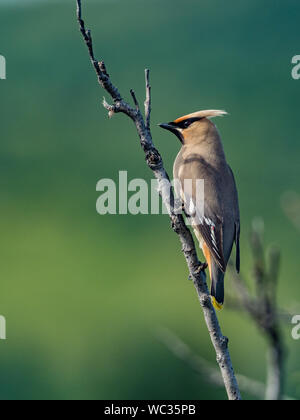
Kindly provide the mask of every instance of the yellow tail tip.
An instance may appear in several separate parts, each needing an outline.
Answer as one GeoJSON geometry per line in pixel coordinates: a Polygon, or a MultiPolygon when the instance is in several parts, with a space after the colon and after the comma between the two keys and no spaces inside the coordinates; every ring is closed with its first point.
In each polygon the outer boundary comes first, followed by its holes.
{"type": "Polygon", "coordinates": [[[223,304],[218,303],[215,297],[212,296],[212,303],[215,309],[219,310],[219,311],[223,309],[223,304]]]}

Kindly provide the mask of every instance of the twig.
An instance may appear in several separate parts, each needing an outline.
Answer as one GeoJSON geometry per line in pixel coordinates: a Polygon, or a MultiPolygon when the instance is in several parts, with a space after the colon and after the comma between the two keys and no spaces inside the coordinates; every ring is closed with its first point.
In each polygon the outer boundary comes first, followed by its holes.
{"type": "MultiPolygon", "coordinates": [[[[239,297],[234,296],[234,293],[230,294],[230,288],[228,288],[228,294],[226,300],[226,308],[232,311],[241,312],[245,312],[256,311],[255,300],[251,298],[250,294],[246,288],[247,295],[244,300],[239,294],[239,297]],[[250,303],[250,308],[248,307],[250,303]]],[[[279,308],[278,307],[276,317],[290,328],[291,320],[295,313],[300,313],[300,305],[296,304],[289,309],[283,309],[279,308]]],[[[229,263],[229,270],[232,280],[236,276],[238,276],[235,271],[235,265],[229,263]]],[[[235,290],[239,293],[243,293],[244,288],[244,283],[242,283],[243,289],[238,291],[240,285],[235,281],[235,290]]],[[[237,278],[242,279],[242,277],[240,276],[237,278]]]]}
{"type": "MultiPolygon", "coordinates": [[[[208,382],[217,387],[223,387],[223,380],[219,371],[213,365],[203,358],[193,352],[192,349],[175,334],[167,328],[160,328],[156,334],[160,342],[165,345],[168,350],[176,357],[188,365],[195,373],[199,374],[208,382]]],[[[266,391],[266,387],[263,383],[251,379],[241,374],[237,374],[237,379],[239,383],[240,390],[261,400],[265,400],[266,391]]],[[[293,400],[293,398],[284,395],[284,400],[293,400]]]]}
{"type": "Polygon", "coordinates": [[[100,68],[99,63],[95,58],[94,54],[92,37],[90,30],[86,30],[84,23],[82,19],[82,12],[81,1],[77,1],[77,15],[78,21],[82,35],[88,49],[90,58],[93,66],[95,70],[98,77],[98,80],[101,85],[112,97],[114,101],[121,101],[121,96],[118,90],[111,82],[107,72],[100,68]]]}
{"type": "Polygon", "coordinates": [[[146,72],[146,116],[147,120],[146,124],[140,109],[134,109],[127,103],[123,99],[117,88],[113,85],[103,62],[101,67],[94,56],[93,46],[91,32],[86,30],[82,15],[81,0],[77,0],[77,17],[81,33],[88,49],[90,58],[97,75],[99,83],[110,95],[114,103],[110,105],[105,101],[105,106],[111,116],[115,113],[121,112],[129,116],[135,124],[140,140],[141,146],[145,154],[147,163],[158,182],[159,190],[171,220],[173,230],[178,234],[189,271],[191,277],[195,285],[200,303],[203,309],[205,319],[212,342],[216,352],[218,364],[219,364],[227,393],[230,400],[240,400],[241,396],[234,372],[228,348],[228,339],[223,336],[215,311],[212,305],[206,281],[206,277],[204,269],[204,265],[200,263],[197,255],[194,241],[191,233],[184,221],[182,214],[177,214],[175,206],[174,194],[167,185],[169,185],[169,176],[165,170],[161,156],[154,146],[150,129],[150,122],[151,100],[149,78],[149,74],[146,72]]]}
{"type": "Polygon", "coordinates": [[[145,108],[146,128],[150,131],[151,110],[151,95],[150,76],[150,70],[148,69],[145,70],[146,86],[146,95],[145,108]]]}
{"type": "Polygon", "coordinates": [[[136,106],[136,110],[138,111],[140,110],[139,103],[138,101],[135,93],[134,90],[131,89],[130,92],[134,102],[135,106],[136,106]]]}
{"type": "Polygon", "coordinates": [[[279,310],[277,304],[277,289],[280,267],[280,252],[277,247],[271,247],[268,254],[268,267],[265,261],[265,255],[263,243],[263,223],[256,221],[253,225],[251,236],[251,244],[254,261],[254,277],[256,285],[256,296],[251,295],[242,276],[236,273],[232,264],[229,265],[231,275],[238,297],[238,303],[235,308],[239,310],[243,309],[249,314],[268,341],[267,370],[267,382],[265,399],[269,400],[281,400],[283,395],[284,381],[284,362],[285,354],[282,335],[280,329],[279,320],[285,313],[279,310]]]}

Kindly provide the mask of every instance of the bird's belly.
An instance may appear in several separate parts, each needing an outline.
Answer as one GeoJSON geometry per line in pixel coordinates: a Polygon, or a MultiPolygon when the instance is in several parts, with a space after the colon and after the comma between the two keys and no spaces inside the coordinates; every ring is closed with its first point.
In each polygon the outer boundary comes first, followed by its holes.
{"type": "Polygon", "coordinates": [[[195,225],[193,225],[193,229],[196,237],[199,243],[199,245],[203,252],[203,250],[204,241],[199,231],[198,230],[195,225]]]}

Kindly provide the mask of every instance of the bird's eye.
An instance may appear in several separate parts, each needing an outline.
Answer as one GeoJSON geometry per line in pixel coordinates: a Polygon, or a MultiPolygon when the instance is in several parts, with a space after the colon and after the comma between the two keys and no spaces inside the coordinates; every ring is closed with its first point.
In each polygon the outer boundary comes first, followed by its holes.
{"type": "Polygon", "coordinates": [[[189,121],[185,121],[184,124],[184,128],[188,128],[191,124],[191,122],[189,121]]]}

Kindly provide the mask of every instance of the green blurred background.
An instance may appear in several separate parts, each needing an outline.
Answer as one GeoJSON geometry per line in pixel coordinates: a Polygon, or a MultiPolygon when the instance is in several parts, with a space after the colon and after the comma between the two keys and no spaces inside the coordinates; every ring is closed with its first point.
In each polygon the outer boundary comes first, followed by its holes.
{"type": "MultiPolygon", "coordinates": [[[[96,212],[96,183],[101,178],[118,179],[118,170],[128,170],[130,179],[137,177],[151,180],[151,174],[145,164],[133,124],[121,114],[110,121],[100,103],[104,94],[98,86],[75,20],[75,1],[6,1],[0,0],[1,54],[7,58],[7,81],[0,81],[1,260],[0,269],[0,314],[6,316],[8,341],[0,341],[0,399],[226,399],[225,392],[209,385],[169,352],[156,338],[156,329],[163,325],[173,331],[202,356],[214,363],[215,357],[192,283],[187,280],[188,273],[176,236],[171,230],[167,216],[99,216],[96,212]]],[[[266,221],[266,243],[276,243],[282,248],[283,264],[279,294],[280,306],[287,307],[299,299],[299,234],[281,211],[280,196],[287,190],[299,190],[299,99],[300,83],[291,78],[291,57],[300,53],[299,40],[300,5],[298,0],[211,0],[123,0],[87,1],[83,2],[86,23],[92,28],[97,57],[105,59],[112,77],[127,98],[129,89],[133,87],[142,99],[144,94],[144,67],[152,70],[153,102],[153,136],[169,171],[179,148],[175,138],[159,129],[157,124],[200,109],[226,109],[231,116],[217,120],[229,161],[235,171],[240,193],[243,232],[242,239],[243,272],[249,276],[251,263],[248,235],[253,217],[260,216],[266,221]]],[[[255,379],[265,381],[265,342],[249,319],[225,309],[219,316],[225,334],[229,336],[232,356],[236,371],[255,379]]],[[[296,398],[300,397],[299,342],[292,341],[289,326],[285,331],[289,352],[287,393],[296,398]]]]}

